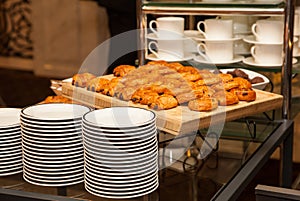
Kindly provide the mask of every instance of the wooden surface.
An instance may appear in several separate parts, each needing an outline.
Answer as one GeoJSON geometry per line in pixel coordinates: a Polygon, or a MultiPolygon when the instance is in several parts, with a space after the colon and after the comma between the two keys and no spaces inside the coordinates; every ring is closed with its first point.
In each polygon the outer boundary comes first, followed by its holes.
{"type": "MultiPolygon", "coordinates": [[[[221,123],[224,121],[230,121],[251,115],[273,110],[282,106],[282,96],[277,94],[272,93],[259,90],[256,90],[257,96],[256,100],[252,102],[248,102],[240,101],[238,104],[229,106],[219,106],[217,109],[210,112],[200,112],[192,111],[186,106],[179,106],[170,110],[156,111],[157,117],[157,127],[166,132],[176,135],[189,132],[194,131],[200,128],[206,128],[214,124],[221,123]]],[[[119,106],[130,106],[148,108],[147,106],[130,102],[132,101],[126,102],[98,93],[87,91],[85,88],[75,87],[68,83],[64,83],[62,86],[62,92],[63,96],[70,98],[73,100],[95,108],[101,108],[119,106]]]]}

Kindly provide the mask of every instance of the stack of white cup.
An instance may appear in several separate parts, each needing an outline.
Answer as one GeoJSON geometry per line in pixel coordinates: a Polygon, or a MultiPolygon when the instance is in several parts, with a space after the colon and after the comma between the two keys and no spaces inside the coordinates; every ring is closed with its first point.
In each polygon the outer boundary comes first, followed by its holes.
{"type": "Polygon", "coordinates": [[[199,55],[194,59],[199,62],[208,62],[217,64],[220,63],[232,63],[237,62],[242,60],[242,56],[237,57],[234,53],[234,41],[239,40],[239,38],[235,38],[233,34],[233,19],[225,19],[215,18],[213,19],[207,19],[203,21],[198,22],[197,27],[198,31],[203,35],[203,39],[197,39],[202,42],[200,42],[197,47],[199,55]]]}
{"type": "Polygon", "coordinates": [[[249,57],[244,60],[245,63],[253,65],[276,66],[282,65],[283,59],[283,40],[284,24],[282,18],[270,18],[266,19],[262,19],[258,20],[251,26],[251,30],[253,34],[252,38],[250,37],[245,41],[253,45],[250,50],[252,57],[249,57]]]}
{"type": "Polygon", "coordinates": [[[160,17],[155,20],[150,21],[149,26],[150,30],[154,33],[149,34],[148,37],[150,39],[154,39],[154,41],[150,41],[148,45],[148,50],[149,48],[150,53],[146,59],[154,60],[177,61],[181,61],[191,59],[186,56],[184,50],[184,41],[188,39],[184,37],[184,17],[160,17]]]}

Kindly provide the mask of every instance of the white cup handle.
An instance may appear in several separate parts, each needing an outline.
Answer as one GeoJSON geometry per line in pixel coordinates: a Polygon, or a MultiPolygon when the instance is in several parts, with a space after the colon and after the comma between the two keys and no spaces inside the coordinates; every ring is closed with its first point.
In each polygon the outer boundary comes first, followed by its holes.
{"type": "Polygon", "coordinates": [[[259,36],[256,31],[257,24],[256,23],[251,26],[251,30],[255,37],[258,38],[259,38],[259,36]]]}
{"type": "Polygon", "coordinates": [[[149,22],[149,27],[151,31],[157,35],[158,34],[157,30],[156,30],[153,28],[153,24],[157,25],[155,26],[158,27],[158,24],[156,20],[153,20],[149,22]]]}
{"type": "Polygon", "coordinates": [[[209,61],[208,57],[206,53],[207,53],[207,48],[205,44],[203,43],[199,43],[197,46],[197,50],[200,55],[208,61],[209,61]],[[204,53],[203,51],[204,49],[204,53]]]}
{"type": "Polygon", "coordinates": [[[153,45],[157,46],[155,47],[158,48],[158,46],[157,42],[153,41],[151,41],[150,43],[149,41],[148,47],[149,51],[153,54],[158,58],[159,58],[159,56],[157,52],[153,49],[152,48],[151,46],[153,45]]]}
{"type": "Polygon", "coordinates": [[[256,57],[256,46],[252,46],[250,49],[250,52],[253,58],[255,59],[256,57]]]}
{"type": "Polygon", "coordinates": [[[203,34],[203,35],[206,39],[207,37],[206,33],[202,30],[200,26],[201,26],[202,23],[204,25],[204,29],[206,29],[206,23],[203,21],[199,21],[197,24],[197,28],[200,33],[203,34]]]}

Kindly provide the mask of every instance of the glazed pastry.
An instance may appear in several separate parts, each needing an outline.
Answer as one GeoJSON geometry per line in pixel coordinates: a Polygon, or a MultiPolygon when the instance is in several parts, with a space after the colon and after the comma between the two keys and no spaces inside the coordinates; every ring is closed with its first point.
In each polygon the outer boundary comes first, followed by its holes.
{"type": "Polygon", "coordinates": [[[148,105],[151,108],[157,110],[164,110],[174,108],[178,106],[178,102],[177,101],[173,96],[169,95],[162,95],[160,96],[152,103],[148,105]]]}
{"type": "Polygon", "coordinates": [[[233,76],[230,74],[221,74],[223,73],[217,75],[221,78],[221,79],[223,83],[225,83],[233,80],[233,76]]]}
{"type": "Polygon", "coordinates": [[[239,84],[238,88],[243,89],[248,89],[252,88],[252,84],[247,80],[243,78],[239,77],[235,77],[233,80],[239,84]]]}
{"type": "Polygon", "coordinates": [[[230,93],[231,92],[234,93],[238,98],[241,101],[245,101],[250,102],[256,100],[256,92],[254,90],[250,89],[231,89],[230,93]]]}
{"type": "Polygon", "coordinates": [[[87,90],[91,91],[98,92],[102,91],[107,86],[110,81],[107,79],[99,77],[95,77],[97,78],[94,78],[87,83],[87,90]]]}
{"type": "Polygon", "coordinates": [[[232,89],[233,88],[238,88],[240,86],[239,82],[238,82],[234,80],[229,82],[223,83],[223,85],[225,90],[228,91],[232,89]]]}
{"type": "Polygon", "coordinates": [[[124,76],[133,70],[137,69],[136,68],[135,66],[127,65],[120,65],[116,67],[113,71],[114,76],[118,77],[122,77],[124,76]]]}
{"type": "Polygon", "coordinates": [[[218,103],[217,99],[213,98],[199,98],[201,99],[197,99],[190,101],[189,100],[188,106],[190,110],[197,111],[210,111],[216,109],[218,107],[218,103]]]}
{"type": "Polygon", "coordinates": [[[82,88],[86,87],[87,83],[91,80],[96,77],[96,76],[90,73],[83,73],[81,74],[75,74],[72,78],[72,85],[79,87],[83,87],[82,88]]]}
{"type": "Polygon", "coordinates": [[[213,97],[217,99],[219,104],[219,105],[226,106],[235,104],[239,103],[239,100],[236,94],[226,91],[220,91],[216,93],[215,93],[213,97]]]}

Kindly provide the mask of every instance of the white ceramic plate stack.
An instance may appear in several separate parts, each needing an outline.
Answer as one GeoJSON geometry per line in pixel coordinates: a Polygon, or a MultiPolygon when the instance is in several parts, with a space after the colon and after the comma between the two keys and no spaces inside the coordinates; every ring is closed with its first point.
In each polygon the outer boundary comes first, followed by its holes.
{"type": "Polygon", "coordinates": [[[22,172],[23,167],[22,166],[22,146],[20,122],[20,113],[21,109],[13,108],[0,108],[0,176],[6,176],[16,174],[22,172]]]}
{"type": "Polygon", "coordinates": [[[114,107],[93,111],[88,113],[83,116],[83,137],[85,166],[85,187],[88,192],[97,196],[109,198],[114,198],[118,199],[138,197],[153,192],[158,186],[158,163],[157,165],[158,155],[157,135],[156,126],[156,115],[151,111],[139,108],[129,107],[114,107]]]}
{"type": "Polygon", "coordinates": [[[85,106],[74,104],[52,103],[54,104],[43,104],[30,106],[22,109],[21,114],[22,145],[23,155],[23,176],[26,181],[32,184],[43,186],[51,186],[55,187],[60,186],[67,186],[83,182],[84,166],[82,136],[82,131],[81,124],[83,115],[91,110],[91,109],[85,106]]]}

